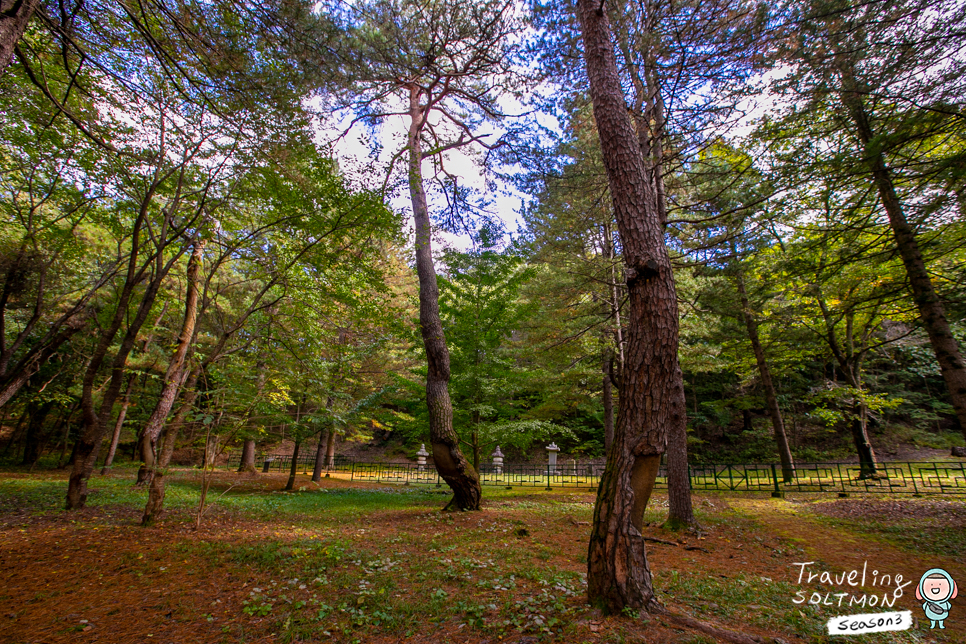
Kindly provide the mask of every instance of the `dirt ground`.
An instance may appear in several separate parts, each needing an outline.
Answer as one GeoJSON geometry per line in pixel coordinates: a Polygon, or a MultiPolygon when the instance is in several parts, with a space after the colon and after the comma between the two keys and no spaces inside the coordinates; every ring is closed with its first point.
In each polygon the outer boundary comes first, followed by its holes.
{"type": "MultiPolygon", "coordinates": [[[[139,508],[118,505],[67,512],[34,513],[28,508],[5,506],[0,510],[0,643],[103,643],[282,642],[277,620],[244,613],[253,588],[266,582],[264,571],[248,564],[205,555],[199,544],[255,544],[269,539],[295,542],[314,532],[295,520],[285,523],[215,511],[197,531],[187,510],[171,512],[153,528],[138,527],[139,508]]],[[[956,552],[943,557],[919,554],[816,520],[817,514],[846,514],[857,506],[868,513],[868,503],[851,500],[819,504],[807,497],[780,500],[751,496],[696,495],[695,504],[706,516],[719,518],[703,535],[674,536],[654,524],[646,527],[650,568],[660,577],[663,571],[680,571],[682,576],[727,580],[737,578],[781,583],[790,607],[796,590],[824,595],[831,590],[818,581],[797,583],[802,564],[813,561],[808,570],[839,572],[866,568],[912,581],[893,610],[907,609],[922,614],[913,595],[919,576],[928,568],[943,567],[959,579],[966,579],[966,553],[956,552]]],[[[366,544],[388,544],[401,539],[443,539],[472,528],[482,532],[503,525],[526,523],[526,547],[533,549],[536,565],[577,573],[584,571],[591,493],[535,491],[527,496],[490,501],[485,512],[453,515],[446,523],[437,522],[438,509],[427,507],[375,511],[342,528],[346,535],[364,532],[366,544]],[[553,502],[584,509],[534,519],[533,505],[553,502]]],[[[659,617],[646,622],[604,617],[587,609],[573,630],[578,641],[712,642],[716,639],[659,617]]],[[[474,633],[452,620],[403,636],[366,635],[351,639],[319,635],[316,641],[401,642],[538,642],[539,637],[513,632],[499,638],[474,633]]],[[[667,602],[670,609],[774,642],[806,642],[781,624],[770,630],[714,618],[715,597],[705,597],[685,606],[667,602]]],[[[959,599],[941,640],[922,639],[909,641],[966,642],[966,602],[959,599]]],[[[282,475],[261,475],[236,489],[280,489],[282,475]]],[[[966,515],[964,501],[929,503],[924,512],[966,515]]],[[[332,480],[325,487],[367,486],[332,480]]],[[[867,592],[884,592],[867,586],[867,592]]]]}

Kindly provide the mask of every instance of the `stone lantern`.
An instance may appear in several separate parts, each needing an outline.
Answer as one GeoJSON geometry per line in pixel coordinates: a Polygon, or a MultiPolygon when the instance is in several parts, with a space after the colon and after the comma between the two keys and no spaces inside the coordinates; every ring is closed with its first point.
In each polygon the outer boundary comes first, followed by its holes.
{"type": "Polygon", "coordinates": [[[554,474],[556,470],[557,453],[561,449],[553,442],[546,447],[548,454],[548,470],[550,474],[554,474]]]}
{"type": "Polygon", "coordinates": [[[425,449],[425,444],[421,444],[420,450],[416,453],[417,459],[417,471],[421,472],[425,470],[426,464],[426,460],[429,454],[425,449]]]}
{"type": "Polygon", "coordinates": [[[492,454],[492,461],[495,474],[502,474],[504,455],[501,451],[498,445],[495,450],[492,454]]]}

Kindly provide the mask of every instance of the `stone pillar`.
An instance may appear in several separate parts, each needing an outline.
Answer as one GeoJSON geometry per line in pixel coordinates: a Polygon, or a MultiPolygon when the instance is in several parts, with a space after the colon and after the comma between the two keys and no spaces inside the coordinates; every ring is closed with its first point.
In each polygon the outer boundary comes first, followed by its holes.
{"type": "Polygon", "coordinates": [[[425,444],[421,444],[420,450],[416,453],[417,459],[417,471],[421,472],[425,470],[426,460],[429,454],[425,449],[425,444]]]}
{"type": "Polygon", "coordinates": [[[554,474],[556,470],[556,465],[557,453],[561,449],[552,442],[546,449],[548,453],[548,471],[550,474],[554,474]]]}
{"type": "Polygon", "coordinates": [[[495,474],[499,475],[503,473],[502,472],[504,456],[498,445],[495,450],[492,454],[492,461],[495,474]]]}
{"type": "Polygon", "coordinates": [[[571,459],[570,464],[571,475],[573,476],[577,476],[577,464],[575,459],[571,459]]]}

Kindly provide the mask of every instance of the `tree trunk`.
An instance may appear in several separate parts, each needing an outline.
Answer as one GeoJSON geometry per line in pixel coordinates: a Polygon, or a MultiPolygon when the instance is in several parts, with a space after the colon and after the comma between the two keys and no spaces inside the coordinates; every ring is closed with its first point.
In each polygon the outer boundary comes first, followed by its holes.
{"type": "Polygon", "coordinates": [[[17,422],[11,432],[8,441],[4,447],[3,456],[5,459],[13,444],[19,440],[20,430],[24,423],[27,419],[29,414],[29,406],[28,404],[21,413],[17,422]]]}
{"type": "Polygon", "coordinates": [[[421,136],[429,108],[420,104],[421,90],[414,84],[410,90],[410,126],[408,136],[409,160],[409,185],[414,217],[416,262],[419,285],[420,315],[420,328],[428,363],[426,390],[431,445],[437,471],[455,494],[445,509],[480,510],[481,488],[478,474],[459,449],[458,438],[453,427],[453,411],[448,389],[450,374],[450,359],[439,314],[438,289],[431,244],[432,231],[422,176],[421,136]]]}
{"type": "Polygon", "coordinates": [[[866,404],[856,400],[853,406],[853,418],[851,424],[852,433],[860,463],[860,480],[874,477],[877,473],[877,461],[875,453],[868,436],[867,428],[868,410],[866,404]]]}
{"type": "Polygon", "coordinates": [[[335,449],[336,433],[334,429],[329,431],[326,446],[326,477],[329,477],[328,470],[335,468],[335,449]]]}
{"type": "Polygon", "coordinates": [[[101,470],[101,476],[105,475],[110,471],[116,452],[120,436],[122,429],[130,403],[130,397],[133,385],[136,375],[133,373],[129,375],[126,390],[113,432],[109,449],[107,456],[101,470]]]}
{"type": "Polygon", "coordinates": [[[31,402],[28,406],[29,421],[26,432],[24,453],[22,465],[26,465],[33,466],[39,458],[44,441],[44,436],[43,425],[54,403],[52,401],[41,404],[31,402]]]}
{"type": "Polygon", "coordinates": [[[773,381],[768,364],[766,360],[758,331],[758,327],[749,303],[743,277],[743,272],[739,269],[736,276],[736,284],[739,295],[743,320],[752,346],[765,395],[767,406],[772,423],[778,452],[782,467],[783,481],[790,484],[794,478],[794,464],[783,422],[773,381]]]}
{"type": "Polygon", "coordinates": [[[604,439],[605,455],[609,453],[614,437],[614,411],[612,389],[612,382],[609,374],[612,367],[612,357],[608,356],[605,360],[603,366],[602,391],[602,400],[604,415],[604,439]]]}
{"type": "Polygon", "coordinates": [[[289,477],[284,490],[289,491],[293,490],[296,478],[299,452],[300,450],[301,440],[296,440],[294,446],[291,463],[289,477]]]}
{"type": "Polygon", "coordinates": [[[143,432],[138,442],[141,459],[141,463],[137,473],[136,486],[141,487],[150,482],[156,467],[156,460],[154,447],[148,436],[143,432]]]}
{"type": "Polygon", "coordinates": [[[239,467],[237,471],[238,473],[242,473],[246,472],[256,474],[257,472],[257,468],[255,464],[255,457],[256,443],[254,439],[244,439],[243,448],[239,467]]]}
{"type": "MultiPolygon", "coordinates": [[[[645,40],[636,47],[632,47],[626,34],[622,30],[618,35],[618,42],[630,73],[635,96],[633,108],[634,123],[644,171],[644,178],[651,193],[657,219],[662,228],[666,221],[666,208],[663,178],[663,139],[666,129],[663,101],[657,77],[655,48],[658,42],[655,18],[657,11],[650,5],[645,13],[646,21],[643,27],[647,34],[645,40]]],[[[669,428],[667,469],[668,475],[669,517],[665,525],[671,529],[697,526],[693,513],[688,465],[686,423],[679,427],[669,428]]],[[[686,400],[681,412],[686,408],[686,400]]]]}
{"type": "Polygon", "coordinates": [[[120,298],[117,305],[118,312],[111,326],[103,333],[85,374],[82,386],[83,427],[75,445],[74,460],[69,480],[66,501],[66,509],[81,509],[87,501],[87,482],[93,471],[104,436],[107,422],[122,385],[127,358],[133,348],[138,333],[147,318],[167,271],[161,271],[150,279],[137,311],[128,328],[112,361],[110,382],[96,410],[93,398],[94,385],[97,374],[124,318],[130,298],[130,293],[120,298]]]}
{"type": "Polygon", "coordinates": [[[204,456],[204,464],[206,468],[213,468],[218,454],[219,442],[219,435],[209,432],[206,440],[204,456]]]}
{"type": "Polygon", "coordinates": [[[29,21],[40,4],[40,0],[0,0],[0,74],[2,74],[12,61],[15,47],[24,33],[29,21]]]}
{"type": "Polygon", "coordinates": [[[945,382],[962,432],[966,437],[966,367],[958,344],[951,331],[942,302],[934,288],[919,247],[914,227],[907,221],[881,150],[872,144],[875,136],[863,103],[862,94],[856,84],[850,64],[840,61],[843,87],[840,97],[853,122],[878,193],[889,219],[899,253],[909,280],[915,301],[945,382]]]}
{"type": "Polygon", "coordinates": [[[317,448],[312,477],[312,482],[319,483],[322,477],[322,471],[325,467],[325,459],[326,445],[329,433],[324,430],[320,431],[319,440],[317,448]]]}
{"type": "Polygon", "coordinates": [[[198,378],[201,372],[201,365],[195,365],[190,371],[184,387],[183,400],[174,417],[167,425],[164,432],[164,437],[158,459],[158,466],[151,481],[148,499],[142,519],[142,525],[151,525],[162,513],[166,487],[166,472],[172,457],[178,435],[194,405],[198,392],[196,387],[198,378]]]}
{"type": "Polygon", "coordinates": [[[669,427],[667,447],[667,478],[669,514],[664,527],[671,530],[688,529],[698,529],[698,523],[694,516],[691,495],[691,487],[687,445],[686,425],[669,427]]]}
{"type": "Polygon", "coordinates": [[[161,446],[156,459],[157,466],[151,476],[148,498],[141,522],[142,526],[150,526],[161,515],[165,496],[167,468],[171,459],[177,438],[178,426],[172,424],[164,429],[159,441],[161,446]]]}
{"type": "Polygon", "coordinates": [[[158,441],[165,422],[172,409],[185,375],[184,365],[194,337],[198,309],[199,273],[205,241],[196,238],[193,242],[193,249],[188,261],[186,272],[185,312],[177,346],[165,373],[162,389],[157,403],[145,426],[143,433],[145,443],[148,447],[143,451],[154,453],[155,459],[145,461],[149,471],[147,475],[148,480],[153,478],[157,465],[158,441]]]}
{"type": "Polygon", "coordinates": [[[685,428],[684,391],[678,359],[678,310],[671,265],[665,245],[654,187],[650,184],[621,89],[608,21],[598,0],[578,0],[578,9],[591,96],[614,208],[623,247],[630,307],[627,323],[625,363],[621,378],[618,414],[613,443],[599,488],[588,552],[588,599],[609,613],[620,613],[624,608],[663,611],[656,599],[641,531],[645,512],[669,434],[685,428]]]}

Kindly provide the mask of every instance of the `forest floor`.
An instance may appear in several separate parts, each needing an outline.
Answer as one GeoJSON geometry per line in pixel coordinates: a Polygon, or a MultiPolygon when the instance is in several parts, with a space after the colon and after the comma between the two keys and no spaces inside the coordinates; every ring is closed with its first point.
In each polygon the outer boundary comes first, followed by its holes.
{"type": "MultiPolygon", "coordinates": [[[[66,483],[66,473],[0,473],[0,642],[24,643],[355,642],[456,642],[475,643],[596,642],[710,643],[718,640],[665,617],[604,617],[585,602],[586,549],[594,497],[588,490],[485,489],[485,512],[441,514],[447,495],[434,488],[376,486],[326,478],[320,486],[301,476],[295,493],[280,492],[285,476],[218,474],[208,499],[216,499],[197,529],[198,472],[185,469],[172,476],[164,518],[151,528],[138,527],[146,492],[131,487],[134,470],[119,469],[107,477],[94,477],[88,508],[70,513],[60,510],[66,483]]],[[[672,533],[661,529],[667,497],[656,495],[645,520],[648,542],[648,555],[660,600],[670,609],[723,628],[789,644],[830,641],[824,626],[830,616],[910,609],[916,622],[909,631],[846,637],[849,642],[966,642],[966,595],[954,601],[946,631],[930,630],[913,595],[920,576],[928,568],[943,567],[963,584],[966,579],[966,498],[831,498],[812,494],[777,500],[757,494],[700,494],[693,497],[703,533],[672,533]],[[865,588],[834,583],[834,576],[853,570],[866,573],[865,588]],[[891,603],[901,574],[903,591],[893,607],[869,607],[886,593],[891,603]],[[832,584],[816,575],[823,571],[832,573],[832,584]],[[866,606],[848,606],[865,596],[866,606]]]]}

